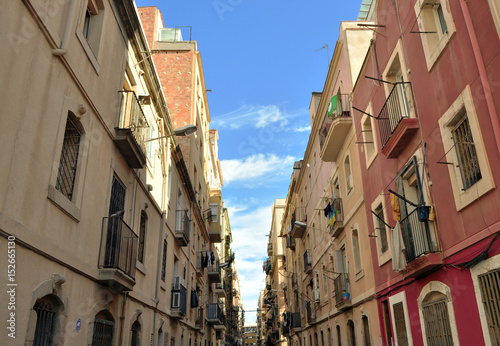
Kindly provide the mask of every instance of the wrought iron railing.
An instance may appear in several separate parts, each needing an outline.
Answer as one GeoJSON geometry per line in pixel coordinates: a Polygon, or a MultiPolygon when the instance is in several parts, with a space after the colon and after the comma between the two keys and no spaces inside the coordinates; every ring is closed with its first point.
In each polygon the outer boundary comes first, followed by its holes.
{"type": "Polygon", "coordinates": [[[101,244],[98,268],[113,268],[118,269],[132,278],[135,278],[135,266],[137,257],[138,245],[138,237],[133,231],[123,220],[120,215],[118,216],[103,217],[101,244]]]}
{"type": "Polygon", "coordinates": [[[411,92],[407,92],[406,87],[410,88],[411,84],[408,82],[399,82],[395,83],[386,100],[377,118],[382,146],[383,149],[389,140],[401,121],[402,119],[410,117],[410,108],[408,98],[411,92]]]}
{"type": "Polygon", "coordinates": [[[210,275],[214,273],[218,273],[220,277],[221,273],[221,269],[219,265],[219,261],[217,260],[216,260],[212,263],[214,264],[210,263],[208,264],[207,269],[208,275],[210,275]]]}
{"type": "Polygon", "coordinates": [[[321,126],[319,132],[320,148],[322,148],[325,141],[328,135],[328,133],[333,122],[336,118],[343,117],[350,117],[350,105],[349,94],[338,94],[337,97],[337,109],[328,115],[329,111],[326,112],[321,126]]]}
{"type": "Polygon", "coordinates": [[[414,260],[423,254],[437,251],[431,239],[429,225],[427,221],[420,221],[418,214],[418,208],[416,208],[401,220],[401,230],[405,248],[406,259],[408,263],[414,260]]]}
{"type": "Polygon", "coordinates": [[[310,250],[306,250],[304,253],[303,257],[304,259],[304,271],[306,272],[310,272],[312,269],[312,256],[310,250]]]}
{"type": "Polygon", "coordinates": [[[122,95],[122,100],[120,114],[119,128],[130,129],[135,139],[145,154],[147,153],[146,145],[149,135],[149,124],[148,124],[140,103],[134,91],[119,91],[122,95]]]}
{"type": "Polygon", "coordinates": [[[349,278],[347,273],[343,273],[334,279],[334,284],[336,301],[336,305],[338,305],[345,301],[349,301],[350,299],[349,278]]]}
{"type": "Polygon", "coordinates": [[[220,304],[214,303],[209,303],[207,309],[207,320],[212,321],[218,320],[217,321],[216,323],[224,324],[225,322],[225,316],[222,308],[220,304]]]}
{"type": "Polygon", "coordinates": [[[291,328],[300,328],[301,326],[301,317],[300,312],[296,312],[291,314],[291,328]]]}
{"type": "Polygon", "coordinates": [[[289,233],[286,237],[286,248],[288,248],[294,251],[296,246],[295,239],[289,233]]]}

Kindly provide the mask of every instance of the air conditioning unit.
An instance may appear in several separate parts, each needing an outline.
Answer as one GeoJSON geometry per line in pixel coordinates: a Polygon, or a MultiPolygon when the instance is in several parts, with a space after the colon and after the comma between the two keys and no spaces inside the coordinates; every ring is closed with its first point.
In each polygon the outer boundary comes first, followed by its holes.
{"type": "Polygon", "coordinates": [[[180,309],[181,307],[181,296],[180,292],[172,292],[172,304],[171,308],[174,309],[180,309]]]}
{"type": "Polygon", "coordinates": [[[185,281],[183,277],[181,276],[175,276],[173,282],[173,289],[176,290],[180,290],[180,287],[181,285],[184,289],[186,286],[185,281]]]}
{"type": "Polygon", "coordinates": [[[319,302],[320,300],[320,289],[315,289],[314,292],[314,300],[315,302],[319,302]]]}

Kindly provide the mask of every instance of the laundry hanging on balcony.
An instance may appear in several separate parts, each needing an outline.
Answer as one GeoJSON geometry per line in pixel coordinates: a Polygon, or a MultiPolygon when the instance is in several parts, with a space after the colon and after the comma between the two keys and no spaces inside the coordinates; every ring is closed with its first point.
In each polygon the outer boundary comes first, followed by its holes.
{"type": "Polygon", "coordinates": [[[331,99],[328,106],[327,115],[330,117],[333,113],[337,111],[337,101],[338,95],[334,95],[331,99]]]}
{"type": "Polygon", "coordinates": [[[392,264],[393,270],[398,272],[403,271],[406,267],[407,263],[404,251],[405,247],[402,235],[399,221],[397,221],[395,226],[392,230],[391,237],[391,248],[393,256],[392,260],[392,264]]]}

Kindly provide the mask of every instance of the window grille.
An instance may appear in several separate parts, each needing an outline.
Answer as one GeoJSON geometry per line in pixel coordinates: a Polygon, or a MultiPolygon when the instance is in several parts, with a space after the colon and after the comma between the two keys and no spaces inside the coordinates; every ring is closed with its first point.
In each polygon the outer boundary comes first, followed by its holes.
{"type": "Polygon", "coordinates": [[[395,325],[396,336],[398,345],[403,346],[408,346],[408,341],[406,328],[406,324],[405,320],[403,303],[399,302],[393,305],[393,309],[395,325]]]}
{"type": "Polygon", "coordinates": [[[467,115],[463,117],[452,131],[452,134],[458,159],[458,166],[462,177],[463,189],[465,191],[479,181],[482,177],[472,134],[467,115]]]}
{"type": "Polygon", "coordinates": [[[447,306],[446,297],[426,303],[422,304],[422,309],[427,341],[428,346],[442,346],[453,345],[453,341],[447,306]]]}
{"type": "Polygon", "coordinates": [[[95,318],[94,325],[93,333],[92,346],[112,346],[113,342],[114,322],[112,321],[102,319],[98,318],[95,318]]]}
{"type": "Polygon", "coordinates": [[[139,235],[138,260],[142,263],[144,262],[144,255],[145,239],[146,227],[147,217],[143,210],[143,212],[141,212],[141,214],[140,226],[139,235]]]}
{"type": "Polygon", "coordinates": [[[78,160],[79,147],[81,135],[75,125],[69,117],[67,120],[59,166],[58,175],[56,182],[56,189],[58,190],[70,200],[72,200],[78,160]]]}
{"type": "Polygon", "coordinates": [[[166,271],[166,263],[167,245],[167,241],[165,240],[164,239],[163,246],[162,262],[161,277],[162,281],[165,281],[166,271]]]}
{"type": "Polygon", "coordinates": [[[500,345],[500,269],[498,269],[478,276],[482,299],[483,304],[486,312],[488,327],[491,339],[491,344],[496,346],[500,345]]]}
{"type": "Polygon", "coordinates": [[[55,318],[57,310],[56,305],[47,298],[43,298],[35,304],[34,309],[37,315],[37,319],[36,323],[35,334],[33,345],[36,346],[48,346],[52,345],[53,334],[54,330],[55,318]]]}

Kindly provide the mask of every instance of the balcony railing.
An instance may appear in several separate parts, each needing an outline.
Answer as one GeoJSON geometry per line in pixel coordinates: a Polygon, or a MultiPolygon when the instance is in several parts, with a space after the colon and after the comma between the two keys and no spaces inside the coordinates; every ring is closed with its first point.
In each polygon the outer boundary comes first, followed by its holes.
{"type": "Polygon", "coordinates": [[[286,247],[292,250],[293,251],[295,251],[296,243],[295,238],[293,238],[289,233],[286,237],[286,247]]]}
{"type": "Polygon", "coordinates": [[[377,118],[382,146],[382,152],[389,157],[394,159],[404,149],[406,145],[418,128],[418,124],[417,119],[410,119],[410,112],[412,101],[411,83],[407,82],[399,82],[394,84],[377,118]]]}
{"type": "Polygon", "coordinates": [[[350,105],[349,94],[339,94],[337,97],[337,108],[332,111],[326,111],[322,124],[319,130],[320,155],[323,160],[329,162],[335,161],[336,158],[347,134],[352,125],[352,118],[350,112],[350,105]]]}
{"type": "Polygon", "coordinates": [[[103,217],[101,243],[98,266],[100,270],[99,280],[115,288],[120,291],[131,290],[135,282],[135,273],[138,248],[138,237],[128,225],[123,220],[120,216],[103,217]]]}
{"type": "Polygon", "coordinates": [[[225,316],[222,307],[217,303],[209,303],[207,309],[207,322],[213,325],[224,325],[225,323],[225,316]]]}
{"type": "Polygon", "coordinates": [[[349,278],[347,273],[341,273],[338,277],[334,279],[334,284],[336,301],[336,305],[340,310],[340,308],[350,306],[351,297],[350,296],[350,289],[349,278]]]}
{"type": "Polygon", "coordinates": [[[211,282],[216,283],[221,281],[221,269],[219,265],[219,261],[215,260],[213,264],[210,263],[207,267],[207,272],[208,280],[211,282]]]}
{"type": "Polygon", "coordinates": [[[344,220],[342,200],[341,198],[334,198],[333,201],[334,214],[330,220],[329,221],[330,232],[329,232],[332,237],[338,237],[340,233],[344,228],[344,220]]]}
{"type": "Polygon", "coordinates": [[[291,314],[291,327],[292,329],[301,328],[301,317],[300,312],[296,312],[291,314]]]}
{"type": "Polygon", "coordinates": [[[308,323],[312,323],[315,322],[316,318],[315,305],[312,301],[307,300],[306,302],[305,300],[306,318],[308,323]]]}
{"type": "Polygon", "coordinates": [[[120,120],[118,125],[115,129],[116,133],[115,141],[120,151],[125,158],[130,167],[135,168],[142,168],[146,161],[146,156],[147,150],[146,145],[149,135],[149,126],[139,101],[134,91],[119,91],[122,95],[122,100],[120,112],[120,120]]]}
{"type": "Polygon", "coordinates": [[[430,229],[427,221],[420,221],[417,208],[416,208],[401,220],[401,230],[405,248],[406,259],[408,264],[424,254],[437,251],[437,249],[431,240],[430,229]]]}
{"type": "Polygon", "coordinates": [[[202,307],[198,307],[196,310],[195,315],[195,328],[198,329],[203,329],[204,325],[204,310],[202,307]]]}
{"type": "Polygon", "coordinates": [[[189,244],[190,222],[188,214],[186,210],[177,210],[176,213],[176,217],[177,219],[176,224],[175,235],[176,239],[180,242],[181,246],[186,246],[189,244]]]}
{"type": "Polygon", "coordinates": [[[312,271],[312,256],[310,250],[306,250],[304,253],[303,257],[304,259],[304,272],[309,273],[312,271]]]}

